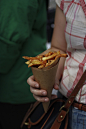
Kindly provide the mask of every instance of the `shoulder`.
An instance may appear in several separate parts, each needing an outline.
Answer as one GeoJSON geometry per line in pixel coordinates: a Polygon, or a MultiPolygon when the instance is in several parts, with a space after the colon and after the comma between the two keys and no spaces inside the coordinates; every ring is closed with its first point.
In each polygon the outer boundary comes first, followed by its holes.
{"type": "Polygon", "coordinates": [[[63,10],[64,4],[64,0],[55,0],[56,4],[63,10]]]}

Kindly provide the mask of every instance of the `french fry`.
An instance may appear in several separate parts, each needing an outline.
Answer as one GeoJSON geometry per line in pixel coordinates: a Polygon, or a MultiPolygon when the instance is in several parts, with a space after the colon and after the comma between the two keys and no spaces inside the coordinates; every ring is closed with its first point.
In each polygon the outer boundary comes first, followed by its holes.
{"type": "Polygon", "coordinates": [[[50,65],[55,61],[56,60],[51,60],[50,65]]]}
{"type": "Polygon", "coordinates": [[[37,59],[42,60],[43,55],[39,55],[38,54],[37,59]]]}
{"type": "Polygon", "coordinates": [[[29,65],[31,61],[32,60],[28,60],[28,61],[24,63],[28,65],[29,65]]]}
{"type": "Polygon", "coordinates": [[[34,60],[38,58],[36,57],[31,57],[23,56],[22,58],[29,60],[34,60]]]}
{"type": "Polygon", "coordinates": [[[61,57],[68,57],[68,55],[66,54],[61,54],[61,57]]]}
{"type": "Polygon", "coordinates": [[[42,60],[48,60],[53,58],[58,54],[56,53],[55,53],[51,55],[46,57],[43,57],[42,60]]]}
{"type": "Polygon", "coordinates": [[[39,55],[35,57],[22,56],[24,57],[21,57],[28,60],[24,63],[28,65],[28,67],[36,66],[37,68],[41,69],[50,65],[54,63],[57,59],[58,58],[63,57],[67,57],[67,54],[61,54],[60,51],[54,52],[51,51],[43,55],[39,55]]]}
{"type": "Polygon", "coordinates": [[[30,63],[28,66],[29,67],[31,67],[35,64],[30,63]]]}
{"type": "Polygon", "coordinates": [[[38,65],[42,64],[42,61],[38,60],[34,59],[36,60],[32,60],[32,64],[38,65]]]}
{"type": "Polygon", "coordinates": [[[38,67],[40,69],[41,69],[45,67],[45,64],[43,64],[38,67]]]}
{"type": "Polygon", "coordinates": [[[53,54],[54,53],[50,51],[49,53],[45,54],[45,57],[49,56],[53,54]]]}

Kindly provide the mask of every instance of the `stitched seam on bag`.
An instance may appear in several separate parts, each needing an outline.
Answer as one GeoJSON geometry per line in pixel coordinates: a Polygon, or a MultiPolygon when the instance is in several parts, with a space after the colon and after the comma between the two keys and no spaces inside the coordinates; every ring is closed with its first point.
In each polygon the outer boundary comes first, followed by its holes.
{"type": "Polygon", "coordinates": [[[22,123],[22,127],[23,125],[28,117],[29,117],[34,110],[39,104],[39,102],[37,100],[32,106],[32,103],[26,114],[22,123]]]}
{"type": "Polygon", "coordinates": [[[54,108],[53,108],[50,114],[43,125],[40,129],[44,129],[43,128],[50,117],[52,113],[54,110],[54,108]]]}
{"type": "Polygon", "coordinates": [[[30,121],[31,125],[36,125],[37,124],[42,120],[46,113],[44,113],[38,121],[34,123],[30,120],[30,117],[29,119],[29,123],[30,121]]]}
{"type": "MultiPolygon", "coordinates": [[[[43,118],[46,114],[47,113],[44,113],[39,120],[34,123],[32,122],[30,118],[29,117],[29,121],[31,125],[35,125],[39,123],[43,118]]],[[[52,105],[56,102],[65,102],[61,99],[56,100],[58,99],[56,99],[54,102],[53,101],[48,110],[50,109],[51,106],[52,108],[52,105]]]]}

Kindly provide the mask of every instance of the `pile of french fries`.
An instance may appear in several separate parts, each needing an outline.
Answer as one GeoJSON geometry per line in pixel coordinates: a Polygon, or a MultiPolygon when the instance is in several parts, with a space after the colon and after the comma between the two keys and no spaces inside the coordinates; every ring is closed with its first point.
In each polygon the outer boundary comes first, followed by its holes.
{"type": "Polygon", "coordinates": [[[50,65],[53,63],[54,63],[55,60],[60,57],[67,57],[67,54],[61,54],[60,51],[54,52],[51,51],[46,54],[40,55],[39,55],[35,57],[33,57],[23,56],[23,58],[27,60],[27,61],[24,63],[28,65],[28,67],[33,67],[33,66],[38,68],[41,69],[50,65]]]}

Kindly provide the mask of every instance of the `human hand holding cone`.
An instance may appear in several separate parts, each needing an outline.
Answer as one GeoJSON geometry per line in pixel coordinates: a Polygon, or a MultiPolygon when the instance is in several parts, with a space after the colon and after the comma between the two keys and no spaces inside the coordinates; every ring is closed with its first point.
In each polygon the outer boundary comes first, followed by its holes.
{"type": "Polygon", "coordinates": [[[33,68],[32,69],[32,71],[36,81],[39,83],[40,87],[40,89],[43,89],[47,91],[47,97],[49,98],[49,102],[45,102],[41,103],[43,104],[44,111],[47,112],[51,97],[51,94],[55,80],[56,73],[58,65],[58,64],[60,57],[67,57],[67,54],[61,54],[60,51],[56,52],[54,51],[48,50],[48,54],[46,50],[44,53],[44,54],[36,56],[37,57],[31,57],[23,56],[23,58],[28,60],[29,61],[25,62],[28,66],[29,67],[33,68]]]}

